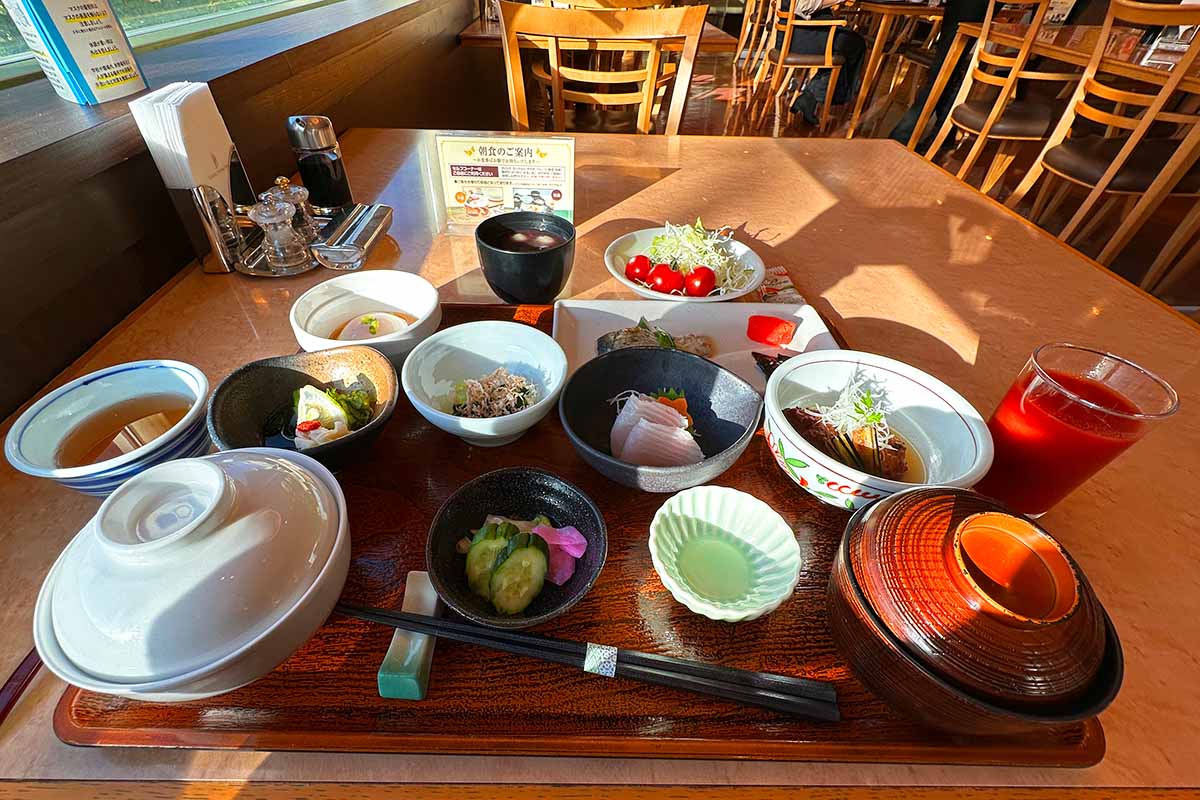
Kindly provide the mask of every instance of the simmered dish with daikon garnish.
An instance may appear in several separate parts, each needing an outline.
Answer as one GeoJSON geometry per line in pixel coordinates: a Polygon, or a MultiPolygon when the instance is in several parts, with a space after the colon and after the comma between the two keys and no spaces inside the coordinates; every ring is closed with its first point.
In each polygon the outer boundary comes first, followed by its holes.
{"type": "Polygon", "coordinates": [[[877,387],[873,388],[861,373],[855,372],[833,404],[826,406],[815,404],[805,407],[798,406],[783,409],[784,417],[797,433],[827,455],[848,466],[881,478],[912,483],[924,483],[926,472],[918,452],[889,424],[888,415],[893,411],[886,395],[877,387]]]}

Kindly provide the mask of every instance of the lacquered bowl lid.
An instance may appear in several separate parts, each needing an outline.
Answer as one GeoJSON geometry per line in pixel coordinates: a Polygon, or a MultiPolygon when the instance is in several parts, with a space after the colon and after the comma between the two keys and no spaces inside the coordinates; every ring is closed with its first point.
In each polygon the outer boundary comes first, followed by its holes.
{"type": "Polygon", "coordinates": [[[918,487],[880,500],[852,525],[847,537],[850,568],[874,612],[914,659],[966,691],[1003,703],[1023,705],[1054,703],[1072,699],[1086,691],[1099,670],[1105,647],[1103,612],[1081,570],[1057,541],[1032,521],[1012,513],[998,503],[969,490],[939,487],[918,487]]]}

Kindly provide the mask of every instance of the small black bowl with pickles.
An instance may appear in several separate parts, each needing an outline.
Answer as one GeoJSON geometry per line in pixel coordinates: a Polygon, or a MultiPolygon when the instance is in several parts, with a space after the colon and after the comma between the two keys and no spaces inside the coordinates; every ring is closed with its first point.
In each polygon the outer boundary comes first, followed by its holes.
{"type": "Polygon", "coordinates": [[[442,601],[461,616],[486,626],[509,629],[525,628],[545,622],[563,614],[586,595],[600,574],[607,556],[607,532],[603,516],[593,501],[577,487],[545,470],[514,466],[489,472],[464,484],[447,499],[431,523],[426,545],[426,562],[431,582],[442,601]],[[512,614],[501,613],[493,603],[473,589],[467,573],[468,554],[458,545],[464,538],[472,541],[474,532],[484,528],[489,516],[528,521],[543,515],[553,527],[574,526],[587,542],[583,555],[576,559],[574,573],[559,587],[546,578],[532,600],[522,611],[512,614]]]}
{"type": "Polygon", "coordinates": [[[575,252],[576,230],[572,223],[557,215],[537,212],[519,211],[487,218],[476,227],[475,233],[478,255],[484,276],[491,289],[505,302],[511,304],[550,304],[563,289],[571,272],[575,252]]]}

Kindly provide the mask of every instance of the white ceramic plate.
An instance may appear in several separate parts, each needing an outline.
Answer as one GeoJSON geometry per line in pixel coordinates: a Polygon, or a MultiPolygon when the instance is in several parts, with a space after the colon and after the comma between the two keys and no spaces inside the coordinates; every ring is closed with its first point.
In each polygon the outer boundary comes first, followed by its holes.
{"type": "Polygon", "coordinates": [[[707,335],[713,340],[716,351],[712,359],[751,384],[760,394],[765,390],[766,379],[757,366],[751,353],[760,352],[774,355],[785,351],[753,342],[745,336],[749,316],[757,314],[794,318],[799,325],[792,344],[798,351],[835,350],[839,347],[821,318],[811,306],[776,303],[734,303],[710,307],[666,301],[560,300],[554,304],[553,337],[562,347],[567,357],[568,374],[597,355],[597,338],[611,331],[633,326],[643,317],[650,323],[676,335],[691,333],[707,335]]]}
{"type": "Polygon", "coordinates": [[[733,255],[742,266],[754,270],[750,283],[742,289],[724,294],[704,297],[692,297],[681,295],[666,295],[652,290],[626,278],[624,273],[625,265],[632,256],[648,251],[654,237],[663,234],[667,229],[661,227],[640,230],[620,237],[612,242],[605,251],[604,258],[607,269],[617,280],[640,296],[653,300],[681,303],[714,303],[736,299],[756,290],[765,278],[766,270],[763,260],[746,245],[735,239],[731,244],[733,255]]]}

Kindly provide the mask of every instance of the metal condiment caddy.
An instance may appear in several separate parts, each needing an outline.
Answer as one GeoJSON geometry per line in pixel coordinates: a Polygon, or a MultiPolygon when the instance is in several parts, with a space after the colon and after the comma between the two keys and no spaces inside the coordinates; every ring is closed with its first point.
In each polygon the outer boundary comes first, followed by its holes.
{"type": "MultiPolygon", "coordinates": [[[[249,275],[276,277],[298,274],[323,265],[333,269],[358,269],[380,237],[389,229],[393,214],[392,208],[386,205],[356,203],[331,215],[296,213],[293,227],[304,234],[309,255],[308,259],[282,267],[269,262],[264,244],[268,244],[263,229],[250,218],[253,191],[235,192],[235,206],[232,210],[219,191],[210,186],[198,186],[188,191],[197,211],[202,229],[209,245],[209,252],[200,258],[203,271],[210,273],[242,272],[249,275]],[[312,222],[316,229],[313,237],[312,222]]],[[[231,155],[231,169],[236,187],[241,180],[248,191],[250,185],[235,150],[231,155]]],[[[281,202],[272,193],[289,190],[289,180],[283,178],[276,180],[276,187],[262,194],[263,201],[281,202]]],[[[301,187],[291,187],[292,192],[301,187]]]]}

